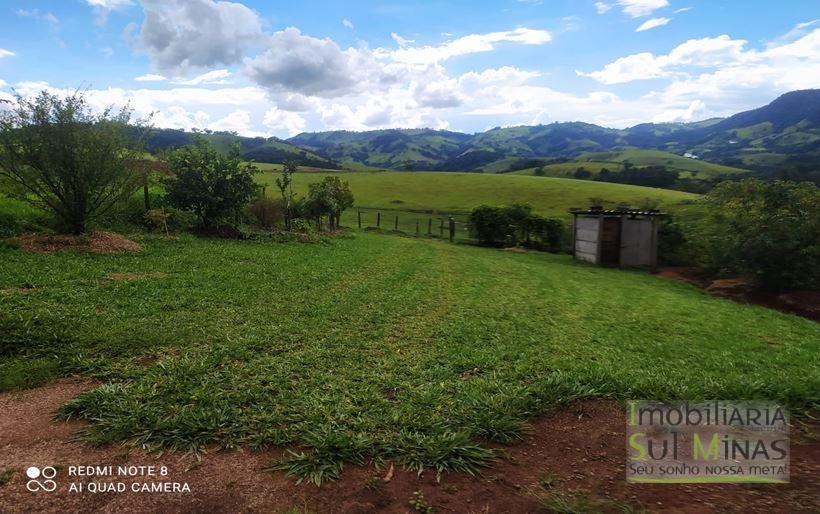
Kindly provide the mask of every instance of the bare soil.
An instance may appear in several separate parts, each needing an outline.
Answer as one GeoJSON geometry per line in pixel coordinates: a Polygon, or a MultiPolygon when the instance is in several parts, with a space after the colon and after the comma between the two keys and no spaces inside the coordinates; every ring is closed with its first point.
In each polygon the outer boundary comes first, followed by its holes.
{"type": "Polygon", "coordinates": [[[144,273],[128,272],[126,273],[110,273],[105,277],[109,280],[114,281],[131,281],[155,278],[164,278],[168,277],[168,273],[158,272],[148,272],[144,273]]]}
{"type": "Polygon", "coordinates": [[[702,269],[695,267],[666,267],[658,270],[657,274],[663,277],[685,282],[700,288],[714,296],[730,299],[739,303],[754,304],[800,316],[820,322],[820,291],[796,291],[784,293],[777,293],[758,290],[747,280],[740,278],[727,278],[719,279],[712,276],[702,269]]]}
{"type": "Polygon", "coordinates": [[[499,459],[478,477],[461,474],[444,474],[438,482],[434,473],[415,474],[392,465],[345,467],[341,480],[318,487],[312,484],[296,485],[291,478],[262,471],[282,450],[214,452],[197,459],[189,455],[172,454],[158,455],[119,445],[91,447],[74,439],[84,421],[53,421],[53,412],[79,393],[97,386],[93,381],[66,379],[36,389],[0,395],[0,485],[0,512],[281,512],[295,509],[300,512],[414,512],[410,502],[418,492],[423,500],[417,507],[430,506],[437,512],[549,512],[548,501],[556,498],[600,501],[593,510],[620,512],[624,505],[656,512],[700,513],[735,512],[820,512],[820,441],[816,438],[820,423],[799,424],[792,429],[791,483],[784,485],[708,485],[630,484],[625,481],[625,414],[616,402],[605,400],[584,401],[535,420],[527,436],[516,445],[499,448],[499,459]],[[187,482],[190,493],[112,493],[69,492],[69,483],[109,483],[120,481],[129,486],[136,481],[187,482]],[[68,477],[69,466],[140,465],[168,466],[169,474],[166,478],[68,477]],[[56,492],[28,492],[25,471],[28,466],[56,466],[56,492]]]}
{"type": "Polygon", "coordinates": [[[93,232],[88,235],[75,236],[71,235],[55,235],[25,234],[16,239],[21,248],[28,251],[47,253],[69,250],[75,250],[88,251],[99,254],[114,254],[127,251],[142,251],[142,246],[117,233],[111,232],[93,232]]]}

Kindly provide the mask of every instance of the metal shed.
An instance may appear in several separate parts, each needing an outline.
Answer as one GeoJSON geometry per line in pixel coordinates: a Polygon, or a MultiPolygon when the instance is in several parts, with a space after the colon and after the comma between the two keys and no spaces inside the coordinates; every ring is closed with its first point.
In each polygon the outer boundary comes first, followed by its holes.
{"type": "Polygon", "coordinates": [[[619,209],[608,210],[598,207],[592,207],[588,209],[570,209],[573,216],[572,245],[574,259],[596,264],[614,266],[655,268],[657,260],[658,220],[664,214],[657,210],[619,209]]]}

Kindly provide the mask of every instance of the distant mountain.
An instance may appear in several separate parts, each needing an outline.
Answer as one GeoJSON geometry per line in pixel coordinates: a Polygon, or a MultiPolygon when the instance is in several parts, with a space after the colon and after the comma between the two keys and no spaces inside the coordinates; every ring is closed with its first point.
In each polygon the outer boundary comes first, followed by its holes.
{"type": "Polygon", "coordinates": [[[345,165],[364,165],[378,168],[427,170],[440,169],[441,163],[451,157],[461,153],[463,147],[468,144],[472,136],[463,133],[425,129],[390,129],[364,132],[338,131],[314,133],[303,133],[287,140],[289,143],[321,153],[345,165]]]}
{"type": "Polygon", "coordinates": [[[172,129],[152,129],[146,141],[147,149],[152,153],[181,147],[190,143],[196,134],[211,141],[220,151],[226,151],[232,144],[239,143],[243,157],[248,160],[267,163],[281,163],[287,161],[293,161],[302,166],[306,166],[330,169],[340,169],[339,165],[332,160],[303,148],[298,147],[277,138],[249,138],[226,132],[205,132],[195,133],[172,129]]]}
{"type": "MultiPolygon", "coordinates": [[[[238,141],[246,158],[261,162],[279,163],[294,159],[299,165],[328,168],[362,168],[501,172],[564,163],[561,170],[570,169],[569,161],[590,160],[590,155],[605,153],[639,156],[628,152],[634,150],[661,151],[672,154],[661,161],[653,154],[644,155],[643,161],[666,165],[673,161],[676,169],[685,169],[674,156],[769,174],[795,173],[797,177],[816,179],[820,168],[820,90],[804,90],[785,94],[766,106],[723,119],[717,118],[691,123],[645,123],[626,129],[613,129],[580,122],[555,123],[547,125],[496,128],[473,135],[450,131],[426,129],[391,129],[362,132],[342,131],[303,133],[284,141],[276,138],[246,138],[227,133],[205,134],[221,148],[238,141]]],[[[180,146],[188,143],[193,134],[177,130],[157,130],[148,142],[151,150],[180,146]]],[[[710,171],[692,171],[694,180],[708,176],[713,179],[719,167],[693,167],[710,171]]]]}

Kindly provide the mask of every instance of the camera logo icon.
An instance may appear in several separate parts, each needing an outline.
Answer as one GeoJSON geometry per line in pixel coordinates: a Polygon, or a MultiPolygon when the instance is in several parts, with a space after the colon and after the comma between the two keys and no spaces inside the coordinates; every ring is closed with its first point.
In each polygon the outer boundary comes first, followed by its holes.
{"type": "Polygon", "coordinates": [[[26,485],[27,490],[31,492],[45,491],[46,492],[52,492],[56,490],[57,485],[55,480],[53,480],[57,474],[57,470],[53,467],[49,466],[41,469],[35,466],[32,466],[26,469],[26,475],[29,479],[26,485]]]}

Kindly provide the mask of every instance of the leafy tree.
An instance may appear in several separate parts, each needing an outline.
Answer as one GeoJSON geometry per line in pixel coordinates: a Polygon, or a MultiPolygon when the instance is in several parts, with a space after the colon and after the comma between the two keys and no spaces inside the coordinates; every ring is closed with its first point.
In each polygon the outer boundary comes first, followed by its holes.
{"type": "Polygon", "coordinates": [[[117,203],[133,194],[140,185],[142,175],[139,171],[139,137],[133,137],[131,110],[125,109],[116,112],[111,108],[95,114],[89,107],[83,92],[79,91],[64,98],[44,91],[31,100],[18,95],[10,108],[0,112],[0,180],[6,183],[14,196],[52,213],[56,217],[59,229],[78,234],[85,232],[89,223],[109,212],[117,203]]]}
{"type": "Polygon", "coordinates": [[[340,227],[340,218],[343,211],[353,206],[354,202],[354,198],[347,182],[343,182],[336,176],[328,176],[323,179],[322,182],[310,184],[308,197],[309,211],[320,221],[322,216],[327,216],[328,220],[328,228],[332,230],[340,227]]]}
{"type": "Polygon", "coordinates": [[[166,181],[169,202],[172,206],[195,212],[200,228],[212,229],[224,224],[234,225],[242,209],[259,190],[252,176],[259,171],[255,166],[242,162],[239,145],[235,145],[225,154],[218,152],[211,142],[197,136],[192,144],[169,153],[166,157],[172,174],[166,181]]]}
{"type": "Polygon", "coordinates": [[[543,217],[533,214],[531,206],[524,204],[514,204],[507,207],[499,207],[483,206],[473,209],[469,217],[470,227],[473,235],[482,245],[500,247],[521,244],[532,247],[552,251],[559,251],[565,232],[564,224],[559,220],[543,217]]]}
{"type": "Polygon", "coordinates": [[[785,290],[797,288],[817,288],[820,284],[820,190],[810,182],[797,183],[784,181],[763,182],[757,179],[746,179],[741,181],[725,182],[716,186],[704,199],[708,209],[705,219],[700,224],[700,243],[704,247],[708,262],[713,268],[726,272],[741,274],[754,280],[764,288],[772,290],[785,290]]]}
{"type": "Polygon", "coordinates": [[[574,178],[579,179],[587,179],[589,178],[593,175],[590,171],[583,167],[578,167],[573,174],[574,178]]]}
{"type": "Polygon", "coordinates": [[[292,190],[292,176],[298,169],[297,165],[294,161],[290,160],[284,163],[282,175],[276,179],[276,185],[280,192],[284,206],[284,215],[286,229],[291,230],[291,220],[294,218],[293,211],[294,196],[292,190]]]}

